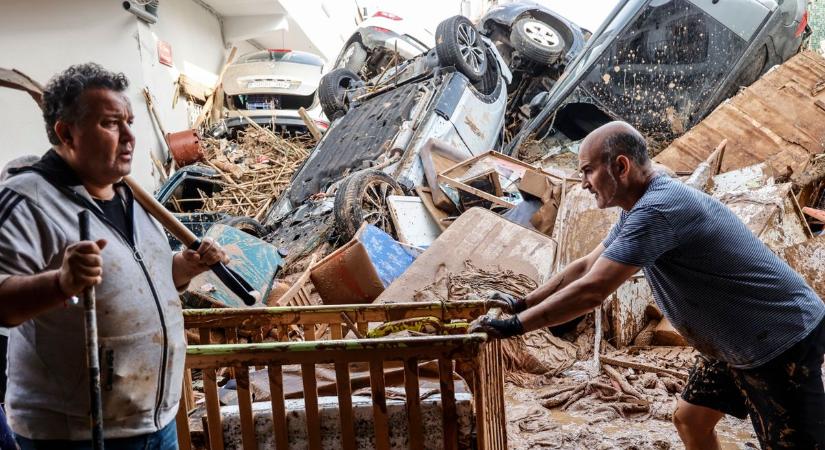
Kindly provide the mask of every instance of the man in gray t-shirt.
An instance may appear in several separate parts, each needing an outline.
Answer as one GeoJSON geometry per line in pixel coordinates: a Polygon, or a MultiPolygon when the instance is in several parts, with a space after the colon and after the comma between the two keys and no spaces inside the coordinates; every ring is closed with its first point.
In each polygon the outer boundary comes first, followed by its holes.
{"type": "Polygon", "coordinates": [[[583,187],[595,195],[599,208],[621,206],[621,217],[604,241],[590,254],[574,262],[521,300],[504,296],[504,302],[515,315],[507,319],[479,318],[471,327],[498,337],[508,337],[543,327],[564,323],[592,310],[623,283],[641,269],[652,287],[655,301],[667,319],[703,356],[694,368],[673,417],[676,428],[688,449],[719,448],[714,428],[725,413],[742,418],[749,414],[763,448],[825,448],[825,394],[820,373],[825,351],[825,304],[795,271],[773,253],[723,204],[703,193],[653,170],[643,137],[627,123],[613,122],[594,131],[582,142],[579,159],[583,187]]]}

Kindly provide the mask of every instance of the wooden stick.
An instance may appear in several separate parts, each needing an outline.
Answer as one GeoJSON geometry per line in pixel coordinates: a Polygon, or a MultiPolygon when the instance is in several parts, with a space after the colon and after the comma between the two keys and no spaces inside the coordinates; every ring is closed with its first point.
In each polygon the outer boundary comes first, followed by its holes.
{"type": "Polygon", "coordinates": [[[313,120],[309,116],[304,107],[300,107],[298,111],[301,118],[305,124],[315,140],[320,140],[321,136],[321,132],[313,120]]]}
{"type": "Polygon", "coordinates": [[[632,368],[638,370],[672,376],[679,379],[686,380],[688,379],[688,375],[682,372],[650,365],[603,356],[602,355],[601,360],[604,364],[619,367],[632,368]]]}
{"type": "Polygon", "coordinates": [[[223,65],[213,89],[212,93],[207,100],[196,120],[193,128],[199,129],[205,120],[207,115],[211,113],[212,107],[218,86],[222,85],[222,80],[226,70],[233,60],[237,52],[237,47],[232,47],[231,51],[223,65]]]}
{"type": "Polygon", "coordinates": [[[344,311],[340,315],[347,327],[358,339],[365,339],[364,335],[360,332],[354,323],[344,311]]]}
{"type": "Polygon", "coordinates": [[[639,399],[643,401],[647,401],[641,393],[627,381],[625,377],[612,367],[608,365],[604,365],[606,366],[602,366],[605,372],[613,379],[618,383],[622,391],[629,395],[639,399]]]}

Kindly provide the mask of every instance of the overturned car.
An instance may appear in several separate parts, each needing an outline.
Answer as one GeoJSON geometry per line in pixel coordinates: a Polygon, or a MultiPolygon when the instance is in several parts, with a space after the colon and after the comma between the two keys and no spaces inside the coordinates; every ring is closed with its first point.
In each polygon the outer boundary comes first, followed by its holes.
{"type": "Polygon", "coordinates": [[[424,173],[418,153],[431,137],[447,143],[468,159],[497,146],[503,126],[510,74],[506,64],[490,41],[481,36],[469,20],[461,16],[455,16],[441,23],[436,31],[437,47],[394,68],[369,87],[353,75],[334,71],[325,76],[329,95],[324,94],[324,79],[319,94],[333,124],[293,178],[289,189],[283,193],[264,221],[274,230],[266,239],[289,252],[290,258],[311,250],[323,241],[336,238],[349,240],[364,220],[393,234],[394,230],[387,214],[386,196],[402,195],[423,184],[424,173]]]}

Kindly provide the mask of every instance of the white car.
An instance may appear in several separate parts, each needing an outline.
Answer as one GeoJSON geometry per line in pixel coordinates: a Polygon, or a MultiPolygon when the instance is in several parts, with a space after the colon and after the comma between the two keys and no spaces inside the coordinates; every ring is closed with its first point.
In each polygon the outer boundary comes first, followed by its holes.
{"type": "Polygon", "coordinates": [[[333,69],[346,68],[360,75],[365,81],[378,75],[386,68],[417,56],[435,47],[435,38],[433,32],[420,24],[405,19],[395,14],[385,11],[378,11],[361,23],[357,29],[344,45],[337,59],[333,69]]]}
{"type": "Polygon", "coordinates": [[[285,49],[270,49],[242,55],[227,68],[223,81],[223,87],[226,98],[226,110],[224,123],[229,130],[241,128],[249,125],[249,120],[276,131],[294,133],[308,131],[298,112],[302,106],[320,130],[324,131],[330,126],[321,109],[316,92],[320,80],[324,62],[319,56],[310,53],[285,49]]]}

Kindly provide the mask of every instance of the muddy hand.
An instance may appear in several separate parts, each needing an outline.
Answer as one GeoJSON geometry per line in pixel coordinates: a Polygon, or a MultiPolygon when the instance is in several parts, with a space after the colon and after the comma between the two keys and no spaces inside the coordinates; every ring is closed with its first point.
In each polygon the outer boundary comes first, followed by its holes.
{"type": "Polygon", "coordinates": [[[527,309],[527,305],[524,298],[518,298],[506,293],[498,291],[494,291],[487,297],[490,303],[498,307],[502,308],[503,311],[510,314],[516,314],[527,309]]]}
{"type": "Polygon", "coordinates": [[[518,335],[523,334],[524,330],[521,322],[516,315],[512,316],[507,319],[496,319],[485,315],[479,317],[472,322],[468,329],[468,333],[481,332],[487,333],[488,337],[500,339],[512,337],[518,335]]]}
{"type": "Polygon", "coordinates": [[[209,238],[204,238],[201,243],[197,251],[188,249],[182,251],[181,256],[186,263],[190,273],[199,274],[209,269],[209,267],[219,262],[223,262],[225,264],[229,264],[229,258],[218,243],[209,238]]]}
{"type": "Polygon", "coordinates": [[[66,247],[61,267],[58,272],[59,276],[58,280],[60,288],[65,296],[72,296],[79,295],[85,288],[97,285],[102,282],[103,270],[103,264],[101,254],[102,249],[107,245],[104,239],[95,241],[80,241],[66,247]]]}

